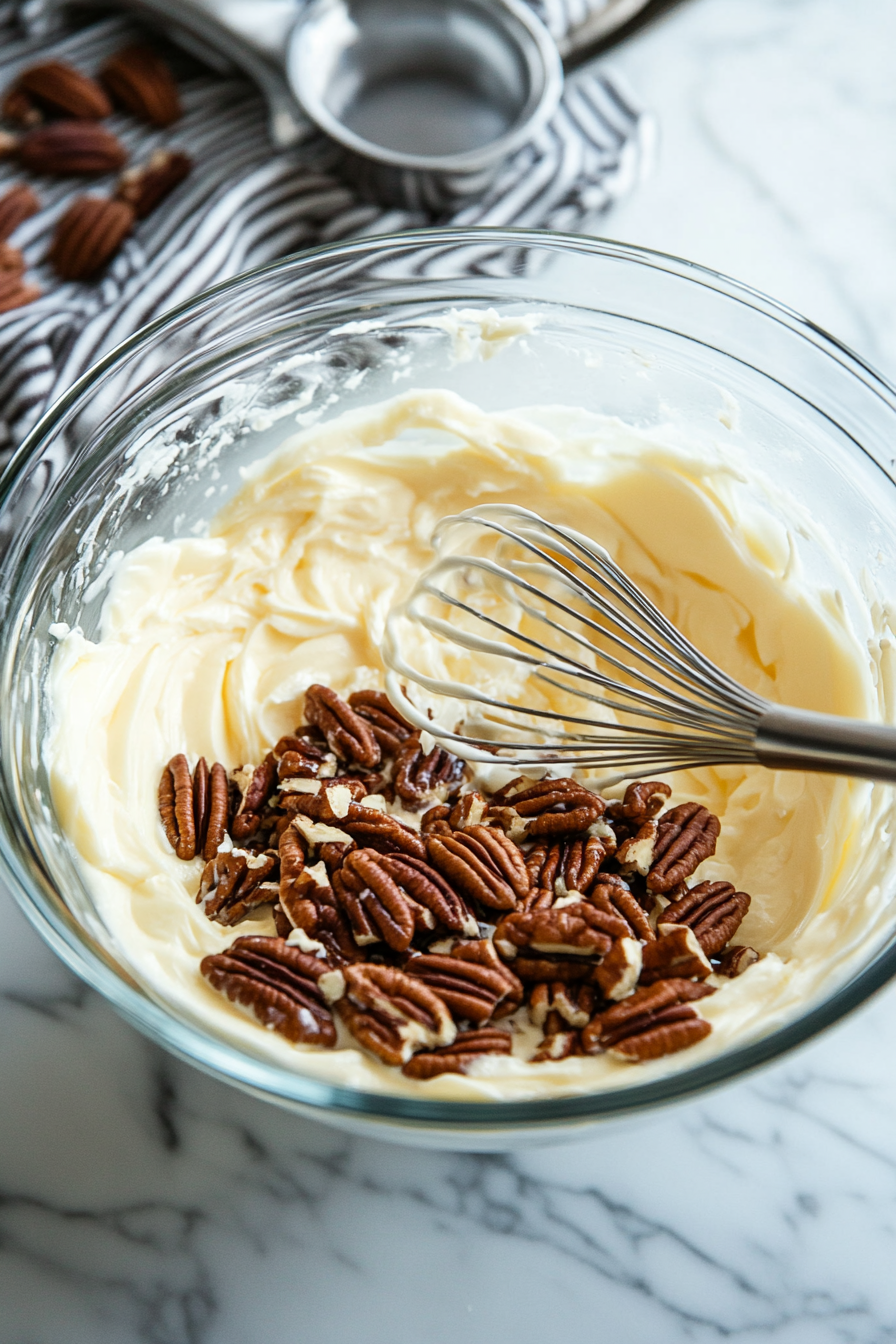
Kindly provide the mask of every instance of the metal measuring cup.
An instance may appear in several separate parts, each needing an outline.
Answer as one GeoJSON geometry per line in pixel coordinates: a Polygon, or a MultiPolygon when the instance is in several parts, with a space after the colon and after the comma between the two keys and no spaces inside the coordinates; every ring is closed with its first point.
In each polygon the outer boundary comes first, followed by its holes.
{"type": "Polygon", "coordinates": [[[316,127],[343,149],[345,171],[361,194],[385,204],[440,213],[482,194],[511,155],[540,131],[557,108],[564,84],[559,50],[548,31],[524,0],[308,0],[124,0],[127,5],[188,46],[221,54],[246,71],[257,83],[269,102],[271,139],[279,148],[298,142],[316,127]]]}

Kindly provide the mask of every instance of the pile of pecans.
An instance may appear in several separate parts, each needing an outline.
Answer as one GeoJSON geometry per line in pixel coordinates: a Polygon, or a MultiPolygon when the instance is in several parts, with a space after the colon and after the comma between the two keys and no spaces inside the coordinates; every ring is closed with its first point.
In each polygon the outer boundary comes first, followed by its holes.
{"type": "MultiPolygon", "coordinates": [[[[96,80],[65,62],[49,61],[24,69],[4,95],[0,115],[15,131],[0,131],[0,157],[14,158],[25,171],[44,176],[100,176],[120,172],[113,196],[77,196],[58,221],[47,259],[61,280],[91,279],[112,259],[138,219],[145,218],[192,171],[191,159],[179,150],[157,149],[144,164],[125,169],[128,153],[116,135],[101,123],[119,106],[141,121],[165,129],[179,119],[182,111],[177,86],[168,66],[152,49],[134,44],[115,53],[102,67],[96,80]]],[[[25,263],[21,252],[7,241],[20,224],[41,209],[38,197],[27,183],[17,183],[0,198],[0,313],[23,306],[41,295],[39,287],[24,280],[25,263]]]]}
{"type": "Polygon", "coordinates": [[[665,809],[671,787],[657,780],[630,784],[621,800],[607,801],[574,778],[517,779],[489,795],[473,788],[464,762],[416,733],[379,690],[358,691],[344,700],[329,687],[314,684],[305,695],[305,724],[278,742],[260,764],[231,771],[201,759],[192,771],[184,754],[167,764],[159,788],[159,811],[169,842],[182,860],[205,859],[197,898],[209,919],[234,927],[260,906],[271,906],[278,936],[242,935],[223,953],[205,957],[199,968],[212,986],[292,1042],[332,1048],[337,1042],[334,1014],[365,1049],[415,1079],[465,1071],[483,1056],[509,1054],[521,1013],[543,1032],[532,1064],[604,1052],[626,1062],[654,1059],[687,1048],[712,1031],[696,1002],[714,992],[711,975],[738,976],[759,958],[754,950],[729,944],[751,903],[728,882],[687,882],[715,850],[720,821],[695,801],[665,809]]]}

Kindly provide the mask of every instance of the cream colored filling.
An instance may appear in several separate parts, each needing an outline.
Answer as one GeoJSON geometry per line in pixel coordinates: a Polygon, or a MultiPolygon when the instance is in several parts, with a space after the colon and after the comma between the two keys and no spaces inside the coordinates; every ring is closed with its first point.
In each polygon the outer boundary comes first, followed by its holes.
{"type": "MultiPolygon", "coordinates": [[[[483,1059],[471,1072],[415,1083],[357,1049],[342,1028],[336,1050],[292,1046],[216,993],[199,975],[199,960],[247,932],[274,932],[267,910],[228,930],[208,920],[194,900],[203,863],[177,860],[157,818],[156,789],[162,766],[177,750],[235,767],[253,761],[300,721],[305,687],[328,682],[342,694],[383,683],[379,648],[387,613],[431,559],[429,537],[440,518],[485,501],[519,503],[596,538],[689,638],[740,682],[775,701],[846,715],[875,717],[892,687],[882,681],[879,647],[870,650],[852,633],[836,594],[816,590],[795,560],[791,536],[771,507],[772,490],[720,451],[690,449],[671,429],[641,432],[615,421],[557,407],[487,414],[450,393],[420,390],[305,431],[247,470],[244,485],[202,538],[147,542],[126,556],[111,579],[98,642],[62,631],[50,678],[57,723],[46,745],[54,802],[119,958],[156,998],[244,1051],[335,1083],[372,1090],[461,1099],[519,1099],[619,1086],[691,1066],[800,1014],[872,951],[894,919],[885,881],[889,870],[890,790],[834,778],[733,767],[677,774],[672,801],[695,798],[722,817],[718,854],[701,868],[699,877],[730,880],[754,898],[737,938],[765,954],[760,962],[699,1005],[715,1030],[689,1051],[637,1068],[608,1055],[529,1065],[534,1031],[521,1021],[512,1056],[483,1059]]],[[[308,822],[309,840],[343,838],[339,828],[308,822]]],[[[793,524],[811,536],[815,525],[793,500],[793,524]]]]}

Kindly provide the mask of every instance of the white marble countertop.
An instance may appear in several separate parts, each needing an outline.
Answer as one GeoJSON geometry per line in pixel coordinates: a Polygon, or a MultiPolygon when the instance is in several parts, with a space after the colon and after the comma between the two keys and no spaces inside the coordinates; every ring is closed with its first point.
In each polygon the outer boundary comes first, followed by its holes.
{"type": "MultiPolygon", "coordinates": [[[[768,1340],[780,1344],[881,1344],[896,1339],[896,992],[892,989],[809,1048],[743,1082],[632,1128],[568,1146],[489,1156],[435,1154],[348,1138],[253,1101],[177,1063],[144,1041],[58,963],[3,894],[0,951],[0,1344],[296,1344],[448,1344],[511,1340],[532,1344],[563,1338],[623,1344],[768,1340]]],[[[891,0],[692,0],[611,56],[660,118],[661,140],[655,173],[606,224],[609,235],[691,257],[765,289],[827,327],[892,376],[896,374],[896,11],[891,0]]]]}

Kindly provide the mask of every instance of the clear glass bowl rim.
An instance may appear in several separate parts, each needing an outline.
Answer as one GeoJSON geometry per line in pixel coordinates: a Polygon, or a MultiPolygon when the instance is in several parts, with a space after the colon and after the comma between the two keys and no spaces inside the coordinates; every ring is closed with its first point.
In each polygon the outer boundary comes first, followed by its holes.
{"type": "MultiPolygon", "coordinates": [[[[144,1035],[202,1071],[270,1101],[302,1110],[359,1117],[426,1130],[478,1131],[547,1129],[622,1116],[672,1104],[721,1085],[769,1063],[813,1038],[855,1010],[896,976],[896,942],[882,949],[865,968],[799,1019],[691,1069],[647,1082],[586,1094],[526,1101],[462,1102],[403,1097],[335,1086],[257,1059],[172,1016],[134,984],[122,978],[62,920],[25,867],[14,859],[15,841],[23,836],[8,781],[9,754],[2,753],[0,779],[0,873],[28,919],[62,961],[144,1035]]],[[[0,477],[0,513],[30,462],[72,407],[88,398],[93,386],[104,374],[183,319],[265,277],[295,276],[328,260],[340,262],[373,253],[409,251],[427,245],[442,249],[487,243],[601,257],[667,273],[745,305],[815,346],[881,399],[896,418],[896,387],[839,340],[799,313],[750,286],[698,264],[658,251],[607,239],[528,229],[430,229],[380,235],[317,247],[249,271],[206,290],[139,330],[92,366],[44,414],[14,454],[0,477]]],[[[5,634],[16,609],[7,602],[0,629],[5,634]]]]}

